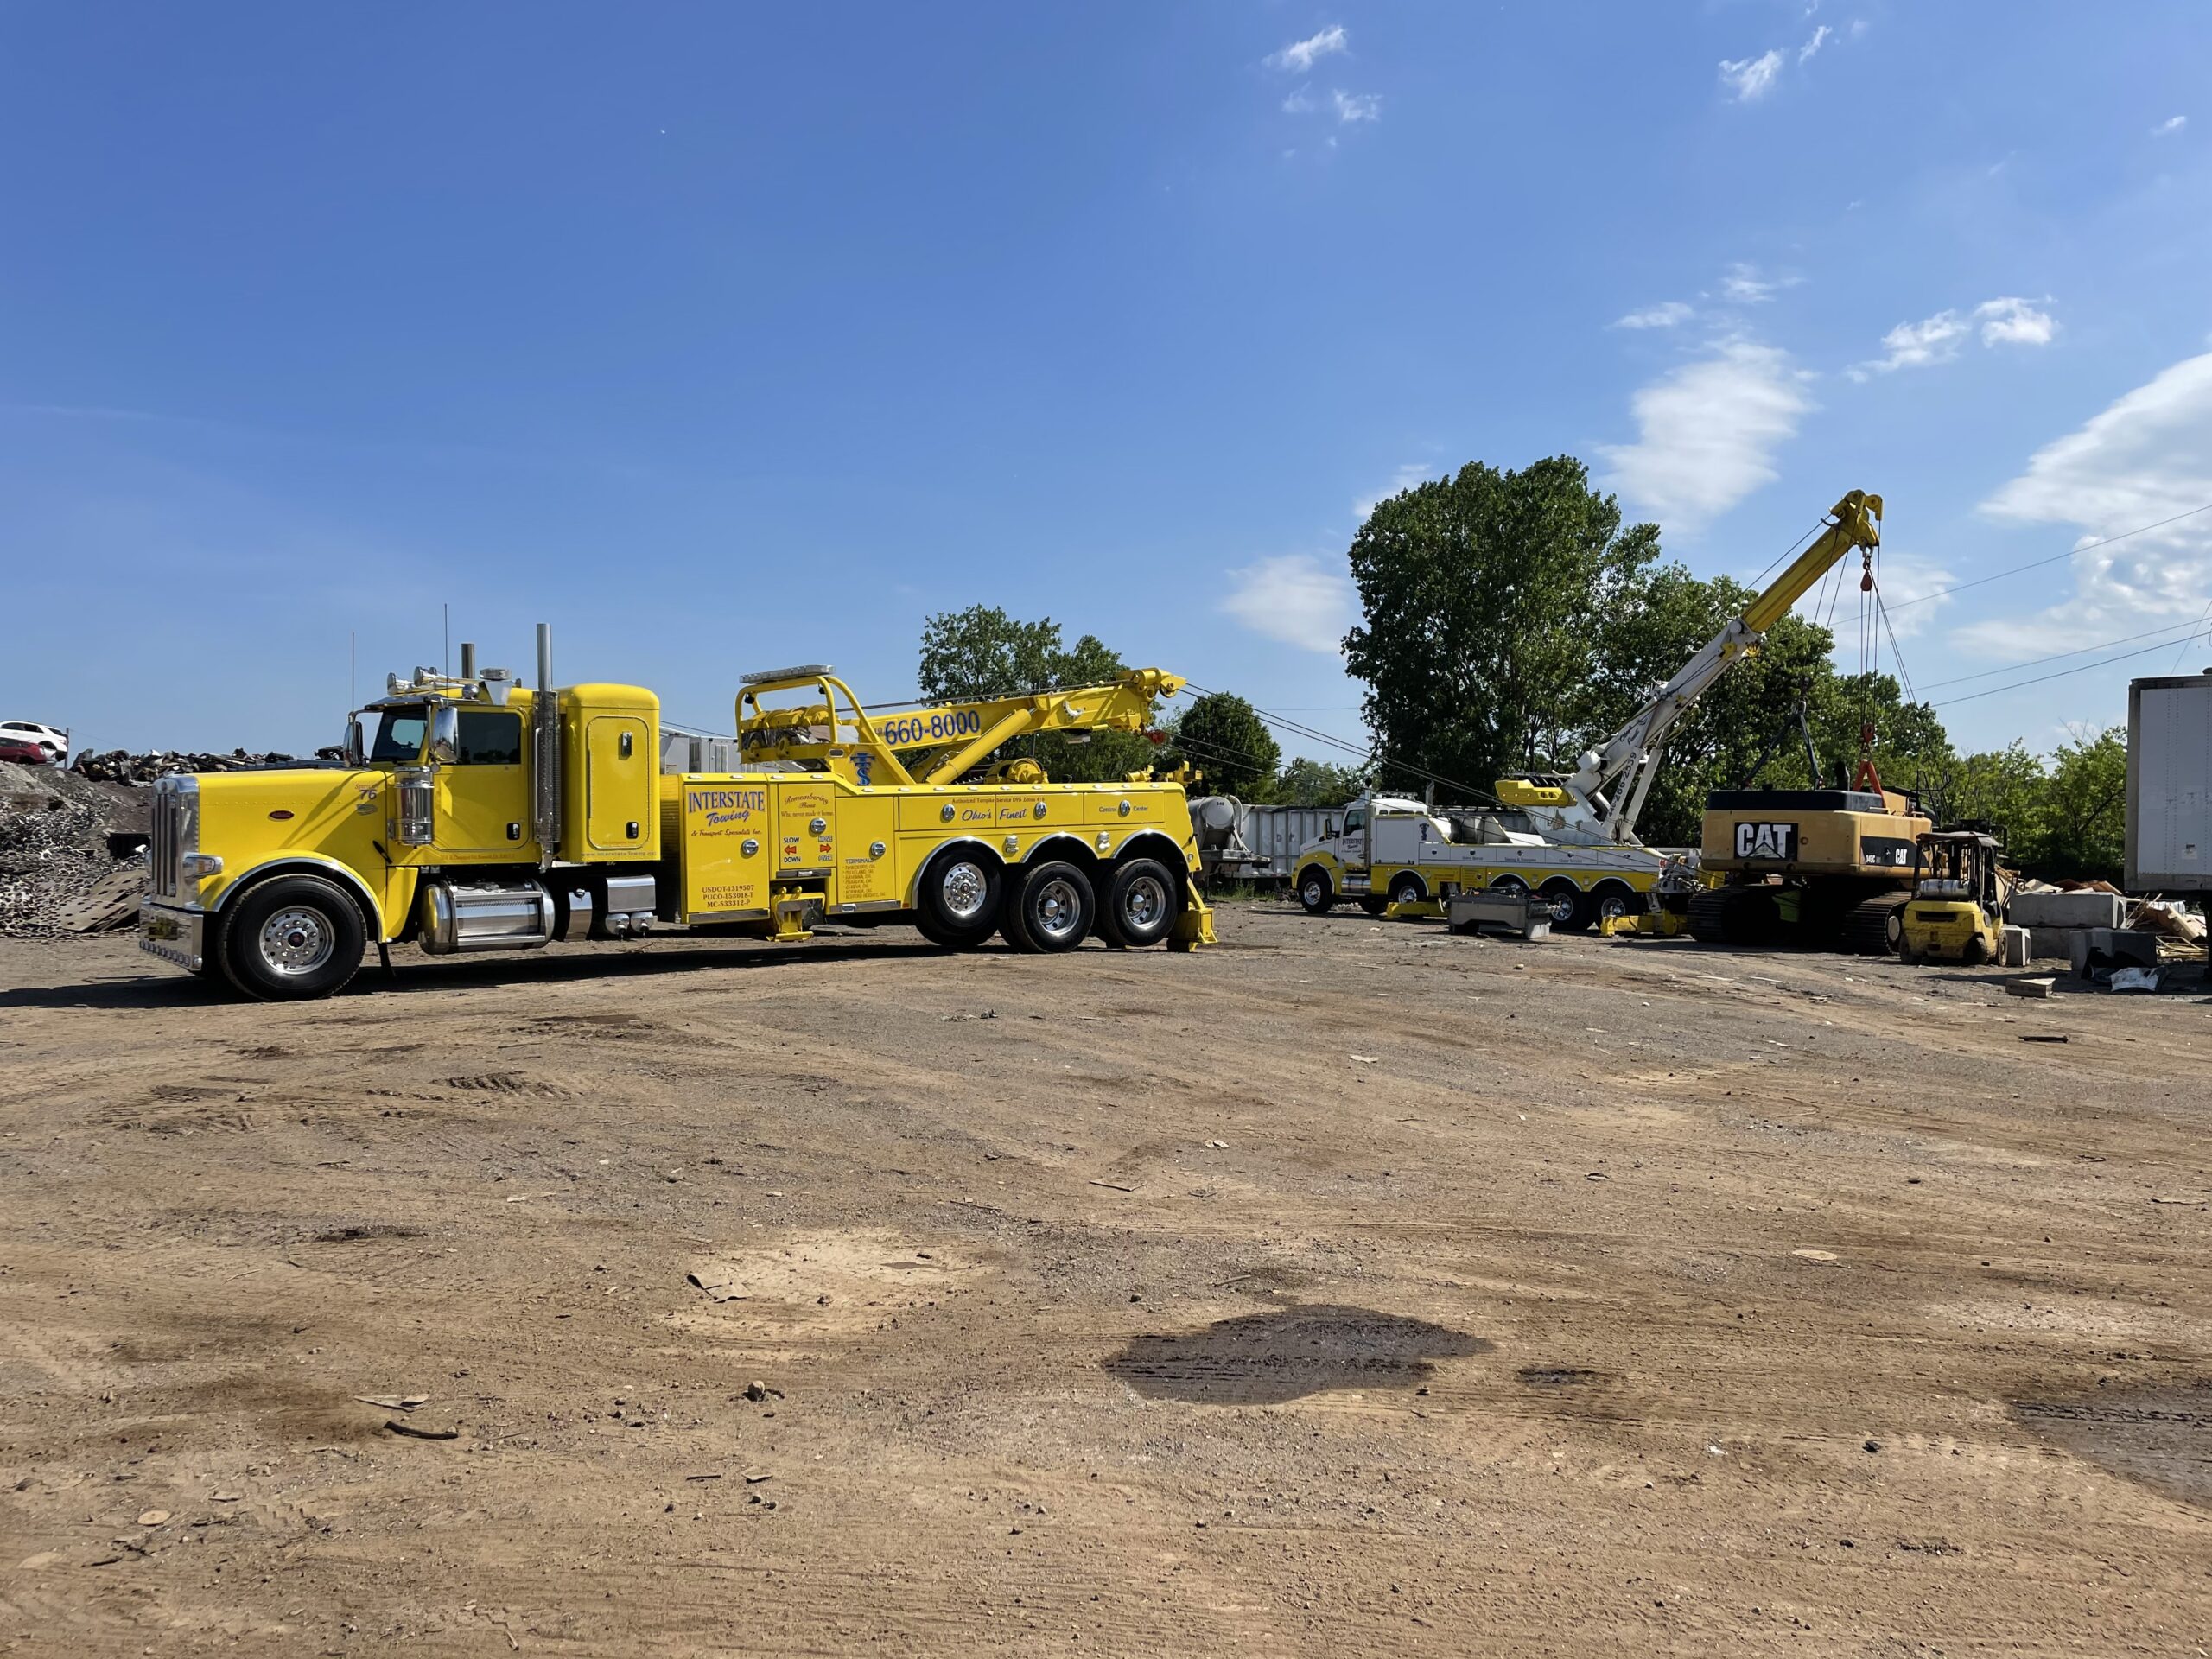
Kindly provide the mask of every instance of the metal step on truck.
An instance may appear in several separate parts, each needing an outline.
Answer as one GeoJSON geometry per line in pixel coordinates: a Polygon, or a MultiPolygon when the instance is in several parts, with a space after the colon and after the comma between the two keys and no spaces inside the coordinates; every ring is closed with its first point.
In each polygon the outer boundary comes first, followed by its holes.
{"type": "Polygon", "coordinates": [[[479,672],[467,645],[457,679],[420,670],[348,719],[343,765],[165,778],[155,788],[141,945],[156,957],[259,998],[328,996],[353,979],[368,948],[411,942],[432,955],[540,949],[556,940],[623,941],[666,925],[779,942],[805,939],[816,921],[910,923],[943,949],[970,950],[995,935],[1024,953],[1065,952],[1094,935],[1112,948],[1194,947],[1213,938],[1182,783],[1140,772],[1118,783],[1055,784],[1030,760],[991,760],[1007,742],[1033,732],[1147,729],[1155,702],[1184,683],[1158,670],[1131,671],[1106,685],[872,716],[825,666],[747,676],[737,701],[739,766],[723,772],[664,772],[658,697],[639,686],[553,683],[549,631],[539,627],[536,687],[499,668],[479,672]]]}

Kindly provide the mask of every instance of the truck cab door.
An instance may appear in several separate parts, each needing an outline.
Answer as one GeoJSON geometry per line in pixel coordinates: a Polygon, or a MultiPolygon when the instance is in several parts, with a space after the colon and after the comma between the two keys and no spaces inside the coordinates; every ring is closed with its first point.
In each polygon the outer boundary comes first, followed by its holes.
{"type": "Polygon", "coordinates": [[[1339,838],[1339,858],[1347,868],[1363,870],[1369,867],[1369,831],[1366,809],[1356,806],[1347,810],[1339,838]]]}
{"type": "Polygon", "coordinates": [[[495,709],[440,709],[452,719],[450,753],[437,755],[434,846],[438,854],[485,861],[521,858],[531,830],[531,810],[524,760],[524,735],[520,711],[495,709]]]}

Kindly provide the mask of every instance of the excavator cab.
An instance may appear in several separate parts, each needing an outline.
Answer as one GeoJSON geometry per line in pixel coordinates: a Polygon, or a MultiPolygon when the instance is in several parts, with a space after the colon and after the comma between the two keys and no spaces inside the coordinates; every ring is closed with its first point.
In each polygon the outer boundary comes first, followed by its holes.
{"type": "Polygon", "coordinates": [[[1997,958],[2009,902],[2012,881],[1999,866],[2000,846],[1993,835],[1976,827],[1925,832],[1916,839],[1912,898],[1905,906],[1898,954],[1904,963],[1950,963],[1977,966],[1997,958]]]}

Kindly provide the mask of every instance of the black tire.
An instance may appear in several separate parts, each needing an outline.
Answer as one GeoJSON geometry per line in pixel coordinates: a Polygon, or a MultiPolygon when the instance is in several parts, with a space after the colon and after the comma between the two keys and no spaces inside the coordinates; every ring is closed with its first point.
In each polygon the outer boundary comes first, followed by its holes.
{"type": "Polygon", "coordinates": [[[1496,878],[1490,885],[1490,891],[1529,891],[1528,883],[1517,875],[1506,874],[1496,878]]]}
{"type": "Polygon", "coordinates": [[[998,926],[1005,886],[1000,866],[975,849],[957,847],[944,849],[927,864],[917,887],[915,926],[931,941],[947,950],[971,950],[983,943],[998,926]]]}
{"type": "Polygon", "coordinates": [[[1591,894],[1592,921],[1642,914],[1650,909],[1649,897],[1622,883],[1603,881],[1591,894]]]}
{"type": "Polygon", "coordinates": [[[1097,934],[1111,949],[1144,948],[1160,943],[1170,935],[1183,907],[1180,884],[1166,866],[1156,859],[1141,857],[1124,861],[1111,869],[1094,926],[1097,934]]]}
{"type": "Polygon", "coordinates": [[[1410,872],[1404,872],[1393,879],[1389,892],[1389,903],[1401,905],[1425,902],[1428,895],[1426,887],[1421,877],[1410,872]]]}
{"type": "Polygon", "coordinates": [[[1369,894],[1359,899],[1357,902],[1361,910],[1369,916],[1379,918],[1384,914],[1390,901],[1385,897],[1369,894]]]}
{"type": "Polygon", "coordinates": [[[259,1000],[305,1000],[329,996],[342,988],[359,970],[367,943],[367,928],[355,899],[332,881],[310,875],[280,876],[249,889],[223,912],[216,953],[224,975],[243,995],[259,1000]]]}
{"type": "Polygon", "coordinates": [[[1010,946],[1023,953],[1049,954],[1074,950],[1090,931],[1096,912],[1096,894],[1087,874],[1077,866],[1061,861],[1051,861],[1024,869],[1011,884],[1001,906],[1000,931],[1010,946]]]}
{"type": "Polygon", "coordinates": [[[1299,880],[1298,894],[1300,904],[1310,915],[1325,915],[1335,901],[1335,894],[1330,877],[1319,868],[1311,868],[1300,874],[1299,880]]]}
{"type": "Polygon", "coordinates": [[[1554,932],[1575,932],[1586,930],[1592,923],[1593,909],[1590,896],[1569,879],[1558,877],[1546,881],[1539,890],[1541,896],[1551,903],[1554,913],[1551,925],[1554,932]]]}

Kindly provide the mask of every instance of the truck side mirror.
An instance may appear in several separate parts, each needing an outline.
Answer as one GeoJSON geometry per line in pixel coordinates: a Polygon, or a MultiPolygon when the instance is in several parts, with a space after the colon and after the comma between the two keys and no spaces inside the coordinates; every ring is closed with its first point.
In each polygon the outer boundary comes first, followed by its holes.
{"type": "Polygon", "coordinates": [[[459,747],[459,710],[451,705],[440,705],[434,710],[429,757],[430,762],[451,764],[457,761],[459,747]]]}
{"type": "Polygon", "coordinates": [[[1332,837],[1337,836],[1338,830],[1336,819],[1332,818],[1325,821],[1325,837],[1332,837]]]}
{"type": "Polygon", "coordinates": [[[350,768],[359,768],[364,765],[365,754],[362,726],[359,716],[349,716],[345,731],[342,747],[343,763],[350,768]]]}

